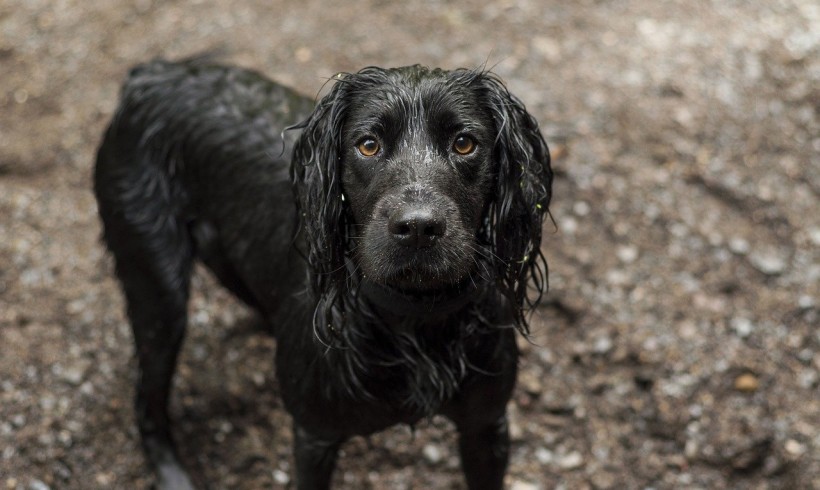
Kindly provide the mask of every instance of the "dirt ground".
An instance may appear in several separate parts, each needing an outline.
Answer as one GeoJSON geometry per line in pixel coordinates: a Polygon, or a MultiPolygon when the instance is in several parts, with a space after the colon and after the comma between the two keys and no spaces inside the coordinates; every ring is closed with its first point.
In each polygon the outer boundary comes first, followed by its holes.
{"type": "MultiPolygon", "coordinates": [[[[556,225],[546,224],[544,250],[551,267],[548,301],[535,313],[533,345],[527,344],[511,412],[514,441],[507,486],[512,490],[611,488],[820,489],[820,6],[813,0],[745,1],[560,0],[299,2],[275,0],[159,1],[1,0],[0,5],[0,489],[147,489],[152,482],[138,446],[131,406],[135,364],[121,296],[102,246],[90,181],[94,150],[116,103],[119,83],[130,65],[156,56],[175,57],[225,47],[228,61],[257,69],[313,95],[332,74],[372,65],[493,66],[537,118],[552,149],[556,174],[552,212],[556,225]]],[[[199,480],[214,488],[293,488],[289,419],[278,397],[271,365],[276,342],[256,327],[254,317],[199,271],[194,286],[189,335],[183,353],[172,406],[185,460],[199,480]]],[[[413,432],[401,427],[345,445],[336,475],[337,489],[463,489],[451,426],[436,418],[413,432]]]]}

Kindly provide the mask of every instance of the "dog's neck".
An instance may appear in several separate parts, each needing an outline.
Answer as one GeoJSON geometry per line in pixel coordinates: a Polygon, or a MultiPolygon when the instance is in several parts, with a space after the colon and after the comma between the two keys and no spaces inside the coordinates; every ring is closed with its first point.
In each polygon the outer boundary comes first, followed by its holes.
{"type": "Polygon", "coordinates": [[[350,324],[343,328],[344,348],[329,351],[334,363],[345,362],[348,368],[331,370],[348,393],[363,397],[371,396],[384,399],[416,416],[429,416],[437,412],[446,401],[454,396],[463,380],[474,370],[475,363],[494,344],[509,324],[500,323],[495,315],[504,308],[498,304],[500,300],[489,280],[471,280],[435,294],[412,294],[361,279],[347,297],[346,314],[350,324]]]}
{"type": "Polygon", "coordinates": [[[433,293],[416,293],[403,291],[366,280],[362,280],[359,285],[357,294],[359,298],[377,310],[380,316],[404,318],[414,323],[425,323],[438,321],[465,308],[469,303],[480,299],[488,281],[476,281],[469,280],[447,289],[433,293]]]}

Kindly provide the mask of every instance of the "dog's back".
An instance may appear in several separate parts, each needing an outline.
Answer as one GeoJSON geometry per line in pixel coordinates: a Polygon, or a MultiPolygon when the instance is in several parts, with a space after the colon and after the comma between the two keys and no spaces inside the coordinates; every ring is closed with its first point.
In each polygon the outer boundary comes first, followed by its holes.
{"type": "Polygon", "coordinates": [[[246,302],[273,316],[284,298],[302,285],[304,273],[302,262],[291,257],[296,214],[288,174],[292,137],[283,135],[285,128],[309,115],[313,102],[251,71],[209,64],[204,58],[177,63],[154,61],[134,68],[122,88],[121,103],[99,147],[94,177],[94,188],[103,225],[104,240],[115,259],[117,275],[122,283],[142,371],[137,385],[136,410],[143,443],[150,460],[157,466],[160,488],[191,488],[190,482],[176,461],[167,415],[168,392],[178,349],[185,330],[190,275],[194,258],[202,260],[229,289],[246,302]]]}
{"type": "Polygon", "coordinates": [[[253,306],[278,304],[268,284],[259,284],[260,278],[285,277],[290,273],[265,259],[256,260],[248,255],[264,252],[267,257],[282,257],[288,255],[296,219],[288,171],[293,135],[284,133],[285,128],[306,117],[314,107],[312,101],[252,71],[212,64],[206,59],[199,58],[181,62],[153,61],[133,68],[122,88],[121,103],[99,149],[95,177],[95,189],[104,226],[105,239],[118,261],[118,270],[126,266],[123,261],[145,262],[142,266],[154,269],[174,291],[182,289],[192,255],[204,262],[231,291],[253,306]],[[255,264],[247,270],[236,270],[234,264],[255,264]],[[247,234],[248,229],[255,229],[252,240],[247,234]],[[267,270],[259,270],[259,264],[267,264],[267,270]],[[257,243],[263,236],[267,243],[257,243]]]}

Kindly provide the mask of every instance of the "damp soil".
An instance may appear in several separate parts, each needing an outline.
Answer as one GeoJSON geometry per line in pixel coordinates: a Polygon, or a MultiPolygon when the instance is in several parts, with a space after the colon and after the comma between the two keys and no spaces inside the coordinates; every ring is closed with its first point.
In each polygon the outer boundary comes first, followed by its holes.
{"type": "MultiPolygon", "coordinates": [[[[554,0],[297,2],[273,0],[157,1],[4,0],[0,5],[0,489],[148,489],[153,481],[140,451],[131,406],[135,364],[122,298],[103,247],[90,180],[96,144],[116,104],[119,85],[130,65],[158,56],[173,58],[221,48],[226,61],[257,69],[312,96],[335,74],[371,65],[394,66],[418,63],[446,68],[488,66],[501,76],[536,117],[551,148],[556,176],[550,222],[545,224],[543,250],[550,264],[550,291],[533,317],[531,342],[523,341],[519,382],[510,406],[513,443],[507,485],[512,490],[639,488],[820,489],[820,124],[820,8],[811,0],[764,2],[554,0]]],[[[277,345],[251,314],[198,269],[193,285],[189,333],[181,357],[172,406],[183,458],[197,479],[211,488],[294,488],[290,420],[277,393],[272,360],[277,345]]],[[[453,428],[437,417],[411,430],[403,426],[345,444],[335,477],[337,489],[463,489],[453,428]]]]}

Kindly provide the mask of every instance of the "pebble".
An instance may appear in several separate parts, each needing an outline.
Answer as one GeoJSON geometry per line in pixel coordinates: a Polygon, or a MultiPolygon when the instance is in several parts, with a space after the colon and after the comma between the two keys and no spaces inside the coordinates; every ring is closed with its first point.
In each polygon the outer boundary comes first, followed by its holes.
{"type": "Polygon", "coordinates": [[[734,382],[734,387],[737,391],[746,392],[752,392],[756,391],[759,387],[759,382],[758,378],[754,375],[749,373],[744,373],[736,378],[734,382]]]}
{"type": "Polygon", "coordinates": [[[29,486],[29,490],[50,490],[50,487],[45,483],[40,480],[36,479],[35,479],[30,482],[29,486]]]}
{"type": "Polygon", "coordinates": [[[518,383],[525,392],[533,396],[537,396],[541,394],[543,390],[543,386],[539,378],[535,374],[530,371],[523,371],[518,378],[518,383]]]}
{"type": "Polygon", "coordinates": [[[813,227],[808,230],[808,234],[811,241],[814,245],[820,246],[820,227],[813,227]]]}
{"type": "Polygon", "coordinates": [[[596,489],[607,489],[616,488],[617,483],[617,479],[614,475],[604,472],[596,473],[591,476],[590,479],[596,489]]]}
{"type": "Polygon", "coordinates": [[[278,484],[282,485],[286,485],[290,482],[290,478],[287,472],[283,471],[279,469],[275,469],[272,473],[273,480],[278,484]]]}
{"type": "Polygon", "coordinates": [[[532,483],[520,480],[516,480],[511,483],[510,490],[541,490],[542,487],[532,483]]]}
{"type": "Polygon", "coordinates": [[[551,451],[543,447],[538,447],[535,452],[535,457],[540,463],[545,465],[551,463],[554,459],[554,453],[551,451]]]}
{"type": "Polygon", "coordinates": [[[579,451],[573,451],[569,453],[558,458],[557,464],[560,468],[569,470],[574,469],[581,467],[584,463],[583,457],[579,451]]]}
{"type": "Polygon", "coordinates": [[[576,219],[570,216],[569,217],[565,217],[560,220],[560,224],[559,226],[560,230],[564,232],[569,235],[574,235],[578,229],[578,223],[576,219]]]}
{"type": "Polygon", "coordinates": [[[102,486],[106,486],[110,485],[113,479],[113,474],[106,472],[100,472],[95,475],[95,480],[98,484],[102,486]]]}
{"type": "Polygon", "coordinates": [[[748,337],[752,332],[754,328],[753,324],[749,319],[742,317],[735,317],[730,320],[730,326],[735,332],[739,337],[744,338],[748,337]]]}
{"type": "Polygon", "coordinates": [[[793,439],[788,439],[785,443],[784,448],[790,455],[795,456],[799,456],[805,453],[806,449],[805,445],[793,439]]]}
{"type": "Polygon", "coordinates": [[[510,439],[513,441],[518,441],[524,438],[524,432],[522,427],[519,421],[519,416],[517,408],[515,405],[511,405],[508,411],[508,423],[510,439]]]}
{"type": "Polygon", "coordinates": [[[785,258],[773,252],[769,251],[770,252],[753,252],[749,257],[749,261],[754,268],[767,275],[778,275],[784,272],[787,266],[787,262],[785,258]]]}
{"type": "Polygon", "coordinates": [[[612,269],[606,272],[606,279],[609,284],[616,286],[622,286],[626,285],[630,283],[631,276],[626,271],[618,269],[612,269]]]}
{"type": "Polygon", "coordinates": [[[79,386],[83,381],[89,365],[88,361],[78,361],[61,368],[55,365],[52,371],[56,375],[61,379],[74,386],[79,386]]]}
{"type": "Polygon", "coordinates": [[[627,245],[618,247],[616,254],[619,260],[627,264],[633,263],[638,257],[639,251],[637,247],[633,245],[627,245]]]}
{"type": "Polygon", "coordinates": [[[700,450],[699,445],[697,441],[693,439],[690,439],[686,441],[684,448],[684,453],[686,457],[690,460],[694,460],[698,455],[700,450]]]}
{"type": "Polygon", "coordinates": [[[442,453],[440,449],[436,446],[432,444],[427,444],[429,445],[425,445],[422,451],[423,455],[428,462],[432,464],[438,464],[442,459],[442,453]]]}
{"type": "Polygon", "coordinates": [[[748,241],[742,238],[738,237],[733,237],[728,241],[729,248],[732,252],[740,255],[744,255],[749,252],[750,246],[748,241]]]}
{"type": "Polygon", "coordinates": [[[808,309],[814,306],[815,301],[814,300],[811,295],[801,295],[798,300],[798,306],[802,309],[808,309]]]}
{"type": "Polygon", "coordinates": [[[576,215],[581,216],[586,216],[590,211],[590,206],[584,201],[577,201],[573,206],[573,210],[576,215]]]}
{"type": "Polygon", "coordinates": [[[604,354],[610,351],[613,347],[613,343],[612,339],[608,336],[602,336],[594,340],[593,347],[593,351],[598,354],[604,354]]]}

